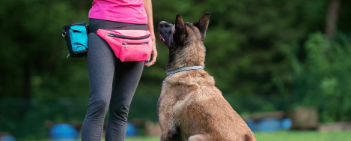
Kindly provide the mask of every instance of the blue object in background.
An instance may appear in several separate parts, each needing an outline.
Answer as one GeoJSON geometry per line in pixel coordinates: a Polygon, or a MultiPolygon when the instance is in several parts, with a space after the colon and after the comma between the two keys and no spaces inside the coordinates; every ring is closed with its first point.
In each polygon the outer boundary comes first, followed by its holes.
{"type": "Polygon", "coordinates": [[[7,135],[3,136],[1,136],[0,139],[0,141],[16,141],[16,140],[13,136],[7,135]]]}
{"type": "Polygon", "coordinates": [[[74,141],[78,139],[78,134],[76,130],[72,125],[68,124],[67,124],[61,123],[63,124],[56,124],[52,126],[50,132],[50,136],[51,140],[56,141],[69,141],[74,140],[74,141]]]}
{"type": "Polygon", "coordinates": [[[128,122],[127,124],[126,135],[128,137],[133,137],[137,136],[137,128],[132,124],[128,122]]]}
{"type": "Polygon", "coordinates": [[[257,126],[257,130],[261,132],[272,132],[280,130],[281,125],[280,123],[280,119],[274,118],[267,118],[269,119],[265,119],[258,122],[257,126]]]}
{"type": "Polygon", "coordinates": [[[256,130],[256,124],[254,120],[249,120],[251,119],[245,121],[248,126],[251,130],[253,132],[257,131],[256,130]]]}
{"type": "Polygon", "coordinates": [[[281,120],[281,128],[287,130],[289,130],[292,126],[292,120],[289,118],[285,118],[281,120]]]}
{"type": "Polygon", "coordinates": [[[246,120],[246,122],[249,128],[254,132],[258,131],[259,132],[273,132],[281,130],[287,130],[291,128],[292,124],[292,120],[289,118],[280,119],[278,118],[266,118],[268,119],[263,119],[258,121],[250,120],[246,120]]]}

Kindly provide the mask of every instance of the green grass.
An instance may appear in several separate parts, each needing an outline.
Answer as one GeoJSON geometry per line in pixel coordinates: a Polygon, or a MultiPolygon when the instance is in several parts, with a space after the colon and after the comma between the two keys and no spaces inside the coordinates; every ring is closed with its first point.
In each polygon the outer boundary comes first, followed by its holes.
{"type": "MultiPolygon", "coordinates": [[[[346,131],[330,132],[326,132],[306,131],[279,131],[281,132],[265,133],[255,133],[255,135],[258,141],[351,141],[351,131],[346,131]]],[[[159,141],[159,137],[145,137],[143,138],[128,138],[124,141],[159,141]]]]}
{"type": "Polygon", "coordinates": [[[145,137],[143,138],[128,138],[124,140],[126,141],[159,141],[160,138],[158,137],[145,137]]]}
{"type": "Polygon", "coordinates": [[[282,132],[266,133],[255,133],[257,140],[262,141],[309,141],[351,141],[351,136],[350,131],[328,132],[305,131],[288,131],[290,132],[284,131],[280,131],[282,132]]]}
{"type": "MultiPolygon", "coordinates": [[[[281,132],[265,133],[255,133],[255,135],[258,141],[351,141],[351,131],[326,132],[306,131],[279,131],[281,132]]],[[[159,141],[159,137],[138,137],[136,138],[128,138],[124,141],[159,141]]],[[[17,140],[20,141],[49,141],[45,139],[39,140],[30,140],[26,139],[28,140],[17,140]]]]}

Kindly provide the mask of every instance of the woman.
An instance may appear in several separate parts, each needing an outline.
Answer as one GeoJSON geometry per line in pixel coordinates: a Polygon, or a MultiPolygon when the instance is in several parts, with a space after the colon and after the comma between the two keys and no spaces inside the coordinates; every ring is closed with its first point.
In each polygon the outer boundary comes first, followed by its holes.
{"type": "Polygon", "coordinates": [[[156,48],[154,30],[153,25],[152,6],[151,0],[94,0],[93,5],[89,12],[89,25],[88,46],[89,50],[86,56],[86,60],[89,78],[90,94],[88,109],[85,118],[82,129],[82,141],[100,141],[102,134],[105,116],[109,108],[108,124],[107,122],[105,141],[123,141],[126,134],[126,127],[129,107],[142,73],[143,66],[152,66],[156,61],[157,53],[156,48]],[[116,30],[118,29],[123,30],[133,29],[134,30],[148,30],[150,31],[153,44],[153,49],[148,62],[121,62],[115,55],[109,46],[96,32],[99,28],[103,29],[116,30]]]}

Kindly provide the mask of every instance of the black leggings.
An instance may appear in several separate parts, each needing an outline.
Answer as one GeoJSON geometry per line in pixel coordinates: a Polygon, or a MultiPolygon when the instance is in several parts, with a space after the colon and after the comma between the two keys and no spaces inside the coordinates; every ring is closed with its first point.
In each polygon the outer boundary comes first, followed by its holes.
{"type": "Polygon", "coordinates": [[[121,23],[95,19],[89,19],[89,30],[90,32],[88,36],[88,52],[86,56],[86,62],[89,76],[90,94],[88,109],[85,118],[82,129],[82,141],[100,141],[102,134],[104,121],[106,114],[109,108],[109,116],[106,129],[105,140],[108,141],[123,141],[125,137],[127,120],[130,104],[140,79],[144,65],[144,62],[122,62],[117,58],[115,57],[114,53],[106,42],[96,34],[96,30],[100,28],[105,29],[130,29],[147,30],[147,25],[138,25],[126,23],[121,23]]]}

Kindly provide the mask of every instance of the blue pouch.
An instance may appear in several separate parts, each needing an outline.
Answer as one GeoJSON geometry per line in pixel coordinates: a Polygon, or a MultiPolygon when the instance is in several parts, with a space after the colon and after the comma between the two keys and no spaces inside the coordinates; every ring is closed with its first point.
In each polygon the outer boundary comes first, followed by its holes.
{"type": "Polygon", "coordinates": [[[68,51],[68,54],[67,59],[68,57],[77,58],[84,57],[86,54],[88,49],[87,44],[88,39],[87,34],[87,28],[84,22],[80,22],[82,23],[75,23],[69,24],[63,27],[62,36],[65,38],[68,51]]]}

